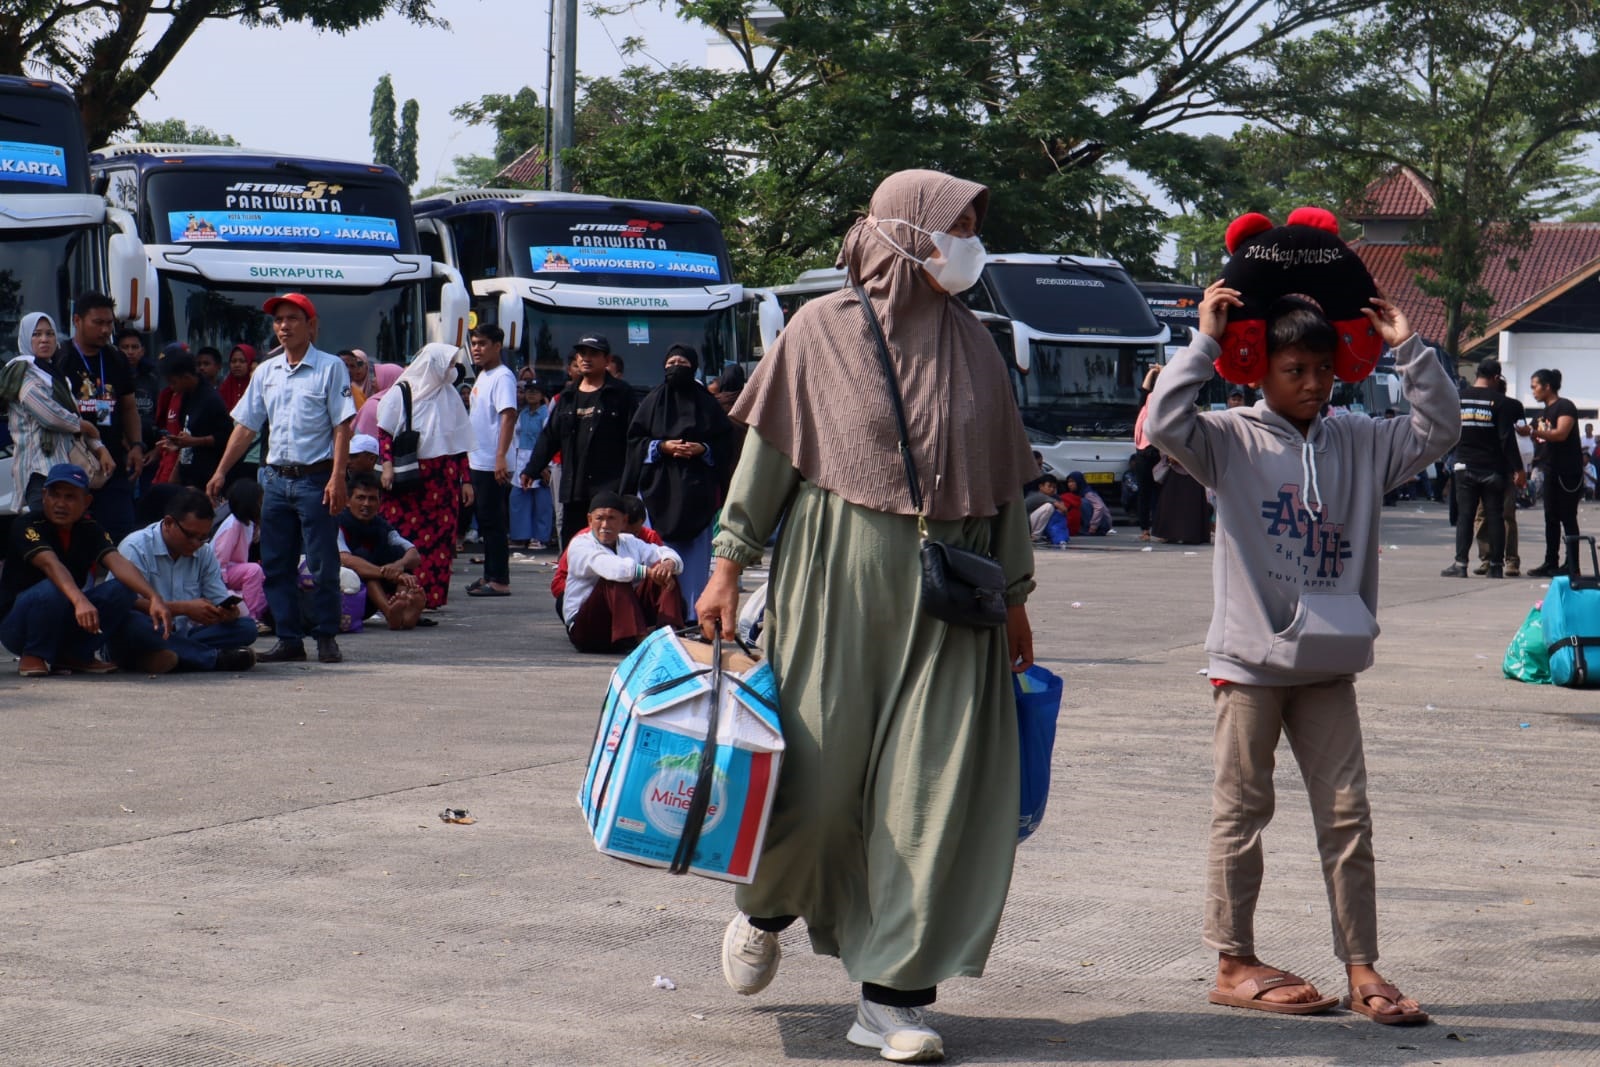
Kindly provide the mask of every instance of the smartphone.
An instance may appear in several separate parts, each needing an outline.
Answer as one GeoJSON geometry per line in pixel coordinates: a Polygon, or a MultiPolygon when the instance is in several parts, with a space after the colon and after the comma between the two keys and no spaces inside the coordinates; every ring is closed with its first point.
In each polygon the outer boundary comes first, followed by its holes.
{"type": "Polygon", "coordinates": [[[222,608],[229,608],[240,604],[244,601],[240,595],[231,595],[217,605],[222,608]]]}

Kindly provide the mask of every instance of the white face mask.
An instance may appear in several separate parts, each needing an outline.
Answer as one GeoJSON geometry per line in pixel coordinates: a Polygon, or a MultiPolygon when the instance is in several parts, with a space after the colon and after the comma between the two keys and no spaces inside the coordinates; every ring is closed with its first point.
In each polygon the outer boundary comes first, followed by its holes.
{"type": "Polygon", "coordinates": [[[976,284],[986,261],[986,252],[979,238],[975,236],[962,238],[943,232],[930,232],[904,219],[875,220],[878,234],[900,254],[923,267],[936,284],[948,294],[955,295],[962,293],[976,284]],[[935,255],[925,259],[918,259],[883,232],[882,225],[887,222],[900,223],[929,237],[935,247],[935,255]]]}

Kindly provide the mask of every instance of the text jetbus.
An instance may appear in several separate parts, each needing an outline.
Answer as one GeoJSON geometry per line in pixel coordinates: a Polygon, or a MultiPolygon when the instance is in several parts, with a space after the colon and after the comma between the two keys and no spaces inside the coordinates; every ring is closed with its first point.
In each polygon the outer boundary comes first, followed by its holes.
{"type": "MultiPolygon", "coordinates": [[[[1132,431],[1140,405],[1139,387],[1147,367],[1162,362],[1168,332],[1122,267],[1116,260],[1041,254],[990,254],[978,283],[961,296],[989,329],[1007,362],[1014,394],[1033,446],[1057,472],[1080,471],[1108,499],[1117,499],[1132,450],[1132,431]]],[[[843,270],[816,270],[764,293],[788,315],[808,300],[845,285],[843,270]]]]}
{"type": "Polygon", "coordinates": [[[483,189],[450,191],[414,204],[423,249],[459,270],[471,288],[479,317],[497,322],[506,333],[506,358],[513,367],[532,365],[541,380],[553,386],[566,382],[565,363],[575,341],[586,334],[606,336],[614,353],[624,357],[626,381],[643,391],[661,383],[663,355],[672,344],[687,344],[700,352],[702,373],[709,379],[737,355],[746,307],[743,287],[731,280],[731,266],[720,224],[709,212],[690,206],[541,191],[483,189]]]}
{"type": "Polygon", "coordinates": [[[419,251],[406,185],[391,168],[343,161],[278,156],[245,149],[207,146],[135,144],[106,146],[90,158],[96,188],[135,216],[150,268],[123,276],[113,262],[114,298],[135,308],[139,324],[153,333],[155,347],[175,341],[227,350],[242,341],[265,351],[276,344],[261,304],[272,294],[292,289],[306,293],[316,305],[320,322],[317,344],[321,349],[361,348],[380,361],[405,363],[430,337],[465,345],[466,293],[451,271],[419,251]],[[440,311],[430,329],[430,308],[440,311]]]}

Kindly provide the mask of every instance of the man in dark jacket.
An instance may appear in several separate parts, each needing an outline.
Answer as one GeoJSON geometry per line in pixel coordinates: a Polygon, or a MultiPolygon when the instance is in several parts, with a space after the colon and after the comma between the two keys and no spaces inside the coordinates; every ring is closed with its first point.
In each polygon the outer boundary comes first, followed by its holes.
{"type": "Polygon", "coordinates": [[[609,376],[610,346],[606,337],[590,334],[579,338],[574,347],[574,358],[580,377],[563,389],[520,477],[522,488],[529,488],[559,452],[562,466],[558,498],[562,506],[560,544],[563,549],[588,525],[589,500],[600,491],[618,491],[627,461],[628,431],[637,403],[631,388],[621,380],[609,376]]]}

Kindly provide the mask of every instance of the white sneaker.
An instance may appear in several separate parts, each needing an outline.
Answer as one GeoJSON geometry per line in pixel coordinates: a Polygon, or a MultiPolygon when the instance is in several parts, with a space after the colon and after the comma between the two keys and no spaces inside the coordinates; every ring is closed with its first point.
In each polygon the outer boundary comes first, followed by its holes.
{"type": "Polygon", "coordinates": [[[765,989],[774,978],[781,958],[781,949],[778,933],[761,930],[753,926],[746,915],[740,912],[731,920],[726,929],[722,947],[722,970],[727,983],[737,994],[752,995],[765,989]]]}
{"type": "Polygon", "coordinates": [[[846,1036],[849,1041],[860,1046],[878,1049],[883,1058],[898,1062],[931,1062],[944,1059],[944,1049],[941,1036],[926,1024],[926,1009],[894,1007],[875,1003],[863,998],[858,1005],[857,1019],[846,1036]]]}

